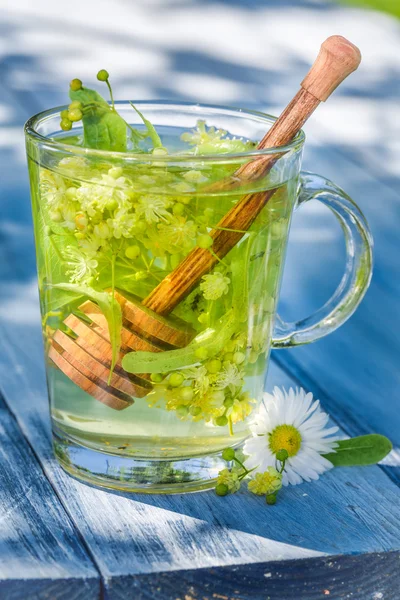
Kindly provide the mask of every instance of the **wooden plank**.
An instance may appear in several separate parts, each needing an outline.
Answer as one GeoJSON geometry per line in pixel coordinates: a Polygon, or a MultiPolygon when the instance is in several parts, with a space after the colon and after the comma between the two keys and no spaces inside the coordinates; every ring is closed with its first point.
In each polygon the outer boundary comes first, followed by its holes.
{"type": "MultiPolygon", "coordinates": [[[[368,573],[375,573],[382,551],[399,547],[398,516],[398,490],[379,469],[345,469],[328,474],[320,482],[285,491],[286,499],[270,511],[261,512],[256,499],[241,495],[219,501],[210,494],[165,498],[130,497],[93,490],[66,477],[49,459],[51,451],[48,439],[42,432],[48,430],[41,361],[37,354],[39,335],[34,325],[36,306],[29,298],[32,288],[32,271],[22,264],[30,247],[25,238],[10,235],[6,245],[14,270],[9,279],[16,284],[7,291],[6,317],[13,313],[19,329],[4,328],[7,352],[2,371],[9,403],[41,457],[44,467],[64,499],[70,513],[100,565],[110,598],[132,597],[163,598],[173,589],[194,597],[190,585],[204,581],[203,589],[193,590],[205,595],[211,587],[212,594],[225,594],[216,581],[221,572],[210,576],[210,568],[220,565],[232,586],[224,585],[225,593],[241,597],[264,598],[277,590],[267,584],[270,571],[277,586],[286,573],[285,591],[294,589],[300,576],[313,583],[313,574],[321,570],[327,583],[331,581],[322,568],[325,563],[314,553],[327,552],[336,556],[344,552],[359,554],[356,558],[347,556],[334,562],[331,578],[339,577],[344,564],[349,564],[349,573],[354,575],[355,590],[346,592],[363,598],[369,590],[366,586],[360,595],[355,584],[362,585],[368,573]],[[308,569],[303,560],[301,573],[288,569],[293,563],[284,559],[312,555],[308,569]],[[278,571],[258,569],[257,564],[275,560],[279,556],[278,571]],[[14,369],[18,369],[24,384],[18,392],[11,381],[14,369]],[[13,345],[22,338],[32,340],[23,347],[13,345]],[[190,570],[195,565],[197,575],[187,576],[182,570],[190,570]],[[354,564],[358,561],[368,566],[359,572],[354,564]],[[255,562],[242,568],[237,565],[250,559],[255,562]],[[247,573],[253,572],[250,591],[247,573]],[[371,551],[376,563],[368,562],[371,551]],[[212,577],[209,589],[205,587],[212,577]]],[[[347,429],[354,426],[354,432],[375,426],[376,407],[380,426],[390,429],[395,410],[385,405],[386,417],[377,403],[365,412],[361,401],[372,377],[363,382],[357,369],[350,375],[361,380],[355,391],[346,366],[338,370],[333,353],[326,353],[317,376],[319,382],[326,374],[327,366],[344,377],[339,383],[331,372],[322,392],[326,405],[338,415],[347,429]],[[349,387],[352,393],[351,403],[346,400],[349,387]]],[[[326,247],[296,255],[307,268],[305,281],[288,266],[292,284],[288,299],[303,297],[295,309],[301,311],[320,301],[333,282],[323,277],[321,286],[316,287],[315,282],[321,275],[317,261],[309,258],[318,254],[326,274],[338,272],[340,254],[331,259],[332,249],[326,247]]],[[[314,380],[315,357],[324,342],[307,350],[311,353],[296,373],[314,391],[319,389],[314,380]]],[[[395,597],[389,583],[395,553],[384,553],[380,567],[385,576],[381,588],[372,587],[372,592],[395,597]]],[[[364,191],[368,186],[380,193],[380,186],[358,171],[358,187],[364,191]]],[[[366,322],[375,331],[374,314],[370,311],[352,332],[355,340],[366,322]]],[[[289,384],[292,380],[275,368],[270,373],[269,386],[274,382],[289,384]]],[[[394,284],[382,271],[381,280],[386,290],[383,300],[390,299],[394,284]]],[[[358,345],[363,362],[367,360],[362,350],[376,346],[381,350],[377,329],[373,344],[358,345]]],[[[298,598],[311,599],[310,591],[298,588],[298,598]]],[[[14,209],[12,223],[19,223],[26,218],[14,209]]],[[[395,216],[389,213],[384,235],[390,236],[389,224],[395,216]]],[[[345,360],[352,356],[350,342],[346,341],[345,360]]],[[[326,153],[327,162],[338,163],[334,153],[326,153]]],[[[381,385],[387,370],[383,369],[375,385],[381,385]]],[[[393,340],[385,335],[385,343],[393,351],[393,340]]],[[[329,596],[340,598],[342,592],[336,588],[329,596]]],[[[270,79],[272,95],[277,79],[270,79]]],[[[389,311],[393,317],[395,304],[393,299],[389,311]]],[[[311,164],[317,169],[318,153],[311,164]]],[[[336,356],[342,352],[340,346],[335,348],[336,356]]],[[[265,71],[261,88],[265,89],[265,71]]],[[[241,86],[243,97],[248,90],[241,86]]],[[[332,225],[323,231],[330,234],[332,225]]],[[[224,60],[215,64],[224,67],[224,60]]],[[[399,584],[393,576],[393,586],[399,584]]]]}
{"type": "MultiPolygon", "coordinates": [[[[396,447],[400,448],[400,416],[398,394],[400,379],[398,360],[400,353],[400,315],[398,309],[398,298],[400,294],[400,265],[398,259],[398,238],[394,224],[399,221],[400,215],[398,196],[388,187],[372,178],[364,171],[338,154],[322,151],[315,143],[308,148],[306,165],[330,177],[345,189],[360,205],[370,224],[375,242],[375,259],[374,274],[369,291],[355,315],[340,329],[314,346],[306,346],[289,352],[275,353],[275,359],[296,378],[319,393],[326,407],[344,429],[352,435],[375,431],[389,436],[396,447]]],[[[292,318],[305,316],[328,298],[343,269],[344,259],[340,230],[333,227],[332,218],[328,211],[311,207],[301,210],[294,218],[281,297],[281,312],[292,318]],[[296,303],[293,302],[293,289],[296,289],[296,303]]],[[[400,482],[400,463],[386,468],[392,478],[400,482]]]]}
{"type": "Polygon", "coordinates": [[[0,597],[9,600],[36,600],[50,598],[57,600],[99,599],[100,591],[100,578],[58,498],[45,476],[41,467],[28,444],[22,435],[14,419],[0,398],[0,597]]]}
{"type": "Polygon", "coordinates": [[[118,600],[133,598],[137,600],[215,600],[320,600],[327,597],[333,600],[348,599],[394,600],[398,598],[400,556],[397,551],[385,554],[372,553],[366,556],[345,556],[314,559],[295,560],[284,563],[284,568],[281,562],[259,563],[238,566],[233,569],[222,567],[186,571],[182,573],[171,572],[140,576],[134,583],[123,578],[111,583],[112,596],[118,600]]]}
{"type": "MultiPolygon", "coordinates": [[[[18,324],[13,323],[13,341],[8,328],[2,323],[2,338],[5,348],[0,366],[0,376],[6,396],[23,429],[39,456],[45,471],[58,492],[96,561],[104,578],[108,596],[112,600],[123,597],[121,589],[135,597],[134,590],[140,587],[143,598],[151,598],[152,588],[150,574],[229,566],[233,582],[238,565],[282,560],[281,571],[285,571],[288,560],[303,558],[317,559],[320,555],[361,554],[400,549],[400,491],[378,467],[359,469],[342,469],[329,473],[318,482],[286,489],[281,503],[269,510],[259,499],[244,492],[224,499],[216,498],[212,492],[185,496],[146,496],[111,493],[86,486],[70,478],[50,459],[51,453],[42,362],[37,350],[40,345],[40,335],[37,325],[25,326],[24,340],[19,344],[18,324]],[[16,364],[25,365],[17,386],[13,374],[16,364]]],[[[291,380],[273,365],[268,384],[290,385],[291,380]]],[[[265,576],[260,571],[254,576],[257,585],[265,589],[265,576]]],[[[246,583],[239,578],[237,588],[244,593],[246,583]]],[[[293,572],[293,586],[297,577],[293,572]]]]}

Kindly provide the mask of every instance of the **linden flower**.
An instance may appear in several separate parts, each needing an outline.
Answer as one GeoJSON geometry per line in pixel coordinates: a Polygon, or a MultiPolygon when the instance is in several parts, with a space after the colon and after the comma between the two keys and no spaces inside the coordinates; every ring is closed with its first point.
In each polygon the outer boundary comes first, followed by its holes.
{"type": "Polygon", "coordinates": [[[282,476],[275,468],[270,466],[264,473],[256,473],[255,475],[248,484],[249,491],[255,494],[260,495],[269,495],[274,494],[280,490],[282,486],[282,476]]]}
{"type": "Polygon", "coordinates": [[[244,371],[239,369],[236,365],[231,363],[219,373],[216,382],[216,387],[219,389],[223,389],[227,387],[233,392],[236,387],[241,387],[245,381],[243,379],[244,375],[244,371]]]}
{"type": "Polygon", "coordinates": [[[209,388],[210,384],[210,380],[209,375],[207,370],[203,365],[198,367],[193,367],[189,369],[183,370],[182,373],[186,379],[194,380],[195,389],[199,392],[200,396],[204,396],[207,392],[209,388]]]}
{"type": "Polygon", "coordinates": [[[40,176],[40,181],[42,196],[47,201],[48,205],[55,209],[59,208],[63,201],[67,187],[62,177],[42,168],[40,176]]]}
{"type": "Polygon", "coordinates": [[[95,274],[98,265],[98,261],[84,253],[78,248],[71,246],[67,246],[63,253],[67,264],[70,268],[67,272],[72,283],[88,283],[95,274]]]}
{"type": "Polygon", "coordinates": [[[109,205],[114,201],[118,204],[123,204],[131,198],[132,192],[131,182],[122,176],[116,178],[110,174],[114,169],[110,169],[108,174],[102,174],[100,179],[93,179],[92,181],[96,183],[95,193],[102,197],[104,204],[109,205]]]}
{"type": "Polygon", "coordinates": [[[100,238],[95,235],[89,235],[84,238],[78,241],[78,244],[86,253],[88,255],[94,256],[97,252],[104,242],[104,238],[100,238]]]}
{"type": "Polygon", "coordinates": [[[76,214],[76,208],[75,204],[71,202],[66,202],[61,210],[62,219],[61,226],[68,229],[72,231],[76,229],[76,220],[75,222],[76,214]]]}
{"type": "Polygon", "coordinates": [[[219,272],[215,272],[215,273],[202,276],[202,283],[200,284],[200,288],[206,300],[216,300],[228,292],[229,287],[230,279],[219,272]]]}
{"type": "Polygon", "coordinates": [[[128,238],[132,236],[132,231],[137,223],[137,218],[135,214],[128,213],[122,208],[115,213],[113,218],[108,219],[107,222],[108,227],[112,230],[113,237],[120,240],[122,236],[128,238]]]}
{"type": "Polygon", "coordinates": [[[193,221],[187,221],[186,218],[179,217],[175,217],[171,219],[169,224],[160,224],[158,227],[161,243],[173,254],[181,251],[190,250],[193,245],[197,232],[197,227],[193,221]]]}
{"type": "Polygon", "coordinates": [[[233,424],[243,421],[250,415],[253,409],[252,403],[254,405],[255,400],[247,398],[240,400],[235,397],[233,406],[228,410],[228,416],[230,416],[233,424]]]}
{"type": "Polygon", "coordinates": [[[313,394],[305,392],[302,388],[294,390],[290,388],[289,392],[275,387],[272,395],[264,393],[264,402],[260,407],[250,426],[253,436],[245,442],[243,450],[249,457],[246,461],[246,468],[255,468],[256,472],[261,473],[265,472],[267,468],[276,464],[276,453],[283,448],[287,451],[288,457],[282,477],[282,484],[286,486],[290,484],[296,485],[304,481],[317,480],[321,474],[333,466],[331,462],[326,459],[321,455],[335,451],[337,436],[331,436],[338,431],[337,427],[325,428],[330,417],[320,409],[319,401],[313,401],[313,394]]]}
{"type": "Polygon", "coordinates": [[[226,485],[231,493],[234,493],[240,489],[241,482],[240,481],[237,473],[226,468],[220,471],[217,478],[217,485],[221,484],[226,485]]]}
{"type": "Polygon", "coordinates": [[[167,222],[173,216],[167,210],[171,203],[170,200],[161,196],[145,195],[141,196],[136,207],[136,212],[138,216],[144,216],[145,220],[150,224],[159,222],[161,220],[167,222]]]}

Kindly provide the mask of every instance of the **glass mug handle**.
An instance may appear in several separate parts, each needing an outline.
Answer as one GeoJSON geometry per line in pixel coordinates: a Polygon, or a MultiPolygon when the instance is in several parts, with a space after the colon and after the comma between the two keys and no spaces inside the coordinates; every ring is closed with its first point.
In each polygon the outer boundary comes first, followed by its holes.
{"type": "Polygon", "coordinates": [[[373,241],[366,221],[360,210],[351,199],[338,187],[323,177],[312,173],[302,172],[301,176],[298,203],[298,207],[311,200],[318,200],[330,208],[339,221],[344,233],[347,252],[345,272],[337,289],[329,301],[312,315],[299,321],[291,323],[286,323],[277,315],[272,343],[272,347],[278,349],[305,344],[315,341],[332,332],[343,324],[354,312],[360,303],[366,292],[372,275],[372,253],[373,241]]]}

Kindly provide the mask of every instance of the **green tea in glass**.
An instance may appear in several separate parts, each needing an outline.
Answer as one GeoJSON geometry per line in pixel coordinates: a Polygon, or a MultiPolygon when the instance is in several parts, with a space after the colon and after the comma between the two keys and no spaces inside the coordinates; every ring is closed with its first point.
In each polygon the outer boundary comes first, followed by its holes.
{"type": "Polygon", "coordinates": [[[71,85],[71,105],[35,115],[25,126],[36,243],[40,299],[55,453],[65,470],[84,481],[118,489],[148,492],[182,492],[211,488],[223,463],[220,455],[226,447],[240,447],[248,435],[248,421],[262,399],[270,349],[308,343],[334,330],[355,310],[369,282],[371,259],[368,229],[359,210],[340,189],[319,176],[300,173],[304,135],[301,131],[285,146],[258,148],[257,144],[277,120],[265,114],[230,108],[168,102],[110,103],[75,79],[71,85]],[[315,315],[290,326],[275,318],[291,219],[294,209],[309,199],[319,199],[333,210],[345,229],[348,257],[345,275],[336,295],[315,315]],[[239,228],[235,210],[246,199],[257,208],[239,228]],[[238,176],[259,163],[269,166],[255,178],[238,176]]]}

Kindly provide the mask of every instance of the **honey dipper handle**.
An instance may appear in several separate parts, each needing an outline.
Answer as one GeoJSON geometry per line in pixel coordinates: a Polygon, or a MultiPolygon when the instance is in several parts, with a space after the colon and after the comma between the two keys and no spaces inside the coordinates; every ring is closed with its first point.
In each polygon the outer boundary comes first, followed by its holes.
{"type": "MultiPolygon", "coordinates": [[[[359,66],[361,55],[357,47],[341,36],[331,36],[322,44],[318,57],[303,81],[299,91],[258,145],[259,149],[283,146],[292,140],[321,101],[325,101],[341,82],[359,66]]],[[[145,306],[159,314],[168,315],[179,303],[197,284],[203,275],[210,271],[217,262],[216,256],[223,258],[245,234],[215,228],[210,234],[213,239],[212,254],[207,250],[196,247],[188,255],[151,293],[143,302],[145,306]]],[[[239,201],[222,219],[218,224],[218,228],[233,229],[246,231],[250,226],[276,190],[268,190],[245,195],[239,201]]],[[[225,191],[237,187],[238,183],[265,176],[279,157],[273,154],[256,158],[242,166],[235,174],[235,178],[229,178],[214,185],[206,191],[225,191]]]]}

